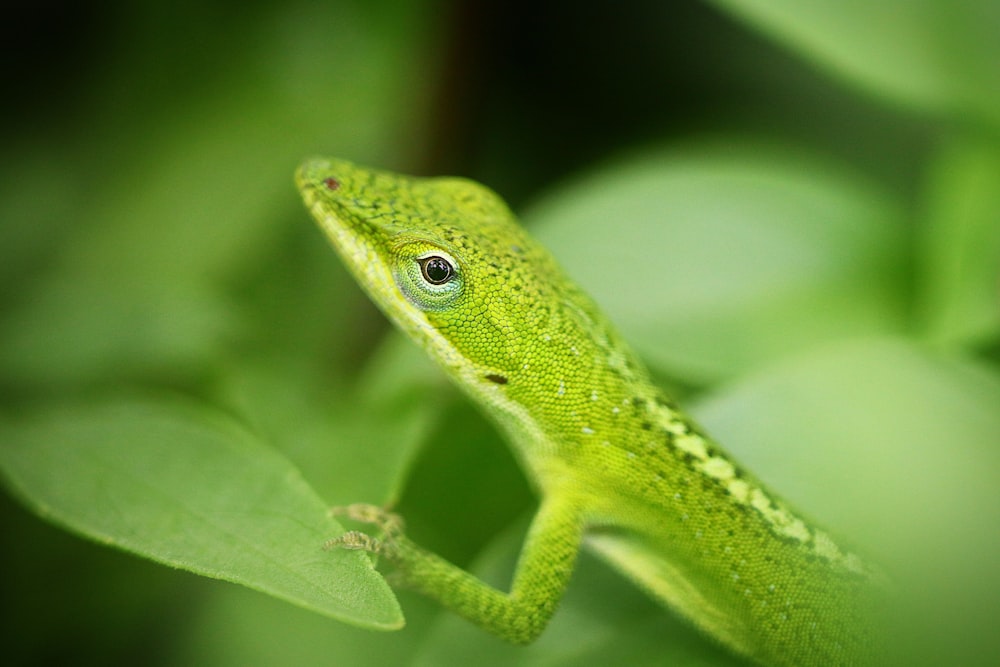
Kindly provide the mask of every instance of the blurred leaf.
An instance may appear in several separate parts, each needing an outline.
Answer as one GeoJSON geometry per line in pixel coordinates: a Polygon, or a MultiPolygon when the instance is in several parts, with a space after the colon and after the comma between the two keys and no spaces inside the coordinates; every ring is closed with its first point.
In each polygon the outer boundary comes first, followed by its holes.
{"type": "Polygon", "coordinates": [[[535,233],[621,328],[625,336],[652,365],[702,383],[733,375],[817,343],[854,335],[899,330],[903,318],[902,253],[905,248],[898,210],[890,199],[821,164],[772,149],[730,145],[671,150],[605,167],[564,187],[526,216],[535,233]]]}
{"type": "Polygon", "coordinates": [[[278,665],[285,667],[315,667],[319,665],[354,667],[378,667],[407,665],[421,636],[421,622],[412,623],[411,619],[430,616],[417,599],[405,601],[417,603],[406,605],[407,626],[405,631],[392,633],[377,632],[333,622],[326,618],[237,587],[217,587],[194,613],[190,623],[179,634],[174,649],[163,664],[176,666],[207,665],[214,667],[236,667],[278,665]]]}
{"type": "Polygon", "coordinates": [[[39,411],[30,418],[4,424],[0,446],[0,461],[7,483],[38,514],[97,541],[210,577],[236,582],[343,621],[374,628],[398,628],[403,621],[394,596],[363,553],[321,550],[322,543],[343,530],[326,515],[326,506],[301,478],[297,470],[245,430],[211,410],[190,404],[130,400],[39,411]]]}
{"type": "Polygon", "coordinates": [[[715,437],[790,500],[843,529],[862,527],[867,541],[886,546],[885,520],[892,516],[898,528],[914,531],[909,537],[917,540],[930,526],[928,513],[912,516],[913,497],[919,496],[942,512],[968,516],[962,503],[967,499],[969,508],[986,500],[975,495],[992,493],[992,484],[1000,475],[1000,378],[978,365],[935,355],[901,339],[874,339],[834,344],[769,367],[723,389],[694,410],[715,437]],[[899,466],[905,461],[906,475],[899,474],[899,466]],[[872,507],[879,507],[879,514],[872,517],[872,507]],[[897,523],[903,515],[907,525],[897,523]]]}
{"type": "Polygon", "coordinates": [[[739,459],[795,505],[852,542],[866,546],[887,568],[913,619],[906,642],[927,652],[917,664],[983,664],[971,658],[1000,654],[1000,645],[990,623],[1000,614],[1000,581],[994,556],[1000,549],[1000,506],[995,500],[1000,468],[1000,376],[977,364],[935,355],[904,341],[885,339],[835,345],[778,365],[729,387],[694,411],[712,434],[739,459]]]}
{"type": "MultiPolygon", "coordinates": [[[[186,63],[190,55],[158,40],[142,41],[143,29],[159,36],[164,28],[154,21],[140,23],[135,38],[106,79],[93,84],[100,95],[92,134],[60,156],[59,180],[93,184],[74,203],[72,217],[64,223],[63,245],[44,279],[20,287],[18,306],[0,324],[0,368],[10,380],[32,385],[72,384],[107,375],[149,372],[176,373],[207,364],[217,355],[220,343],[241,329],[227,292],[236,276],[257,270],[285,225],[308,225],[300,204],[292,183],[293,169],[303,157],[334,145],[339,153],[378,156],[410,117],[403,113],[425,90],[409,83],[408,71],[417,61],[412,52],[424,26],[419,20],[398,23],[418,7],[383,16],[360,13],[350,3],[334,6],[303,3],[297,11],[285,7],[277,24],[264,14],[230,36],[224,59],[231,72],[175,106],[165,90],[149,93],[134,81],[148,79],[159,47],[164,58],[186,63]]],[[[49,172],[35,169],[22,177],[46,179],[44,183],[23,183],[30,192],[53,189],[49,172]]],[[[42,197],[38,212],[19,209],[23,224],[49,214],[42,197]]],[[[177,86],[191,85],[168,66],[156,65],[176,77],[177,86]]]]}
{"type": "Polygon", "coordinates": [[[65,183],[64,187],[52,188],[51,183],[59,179],[61,174],[58,164],[60,155],[44,147],[33,146],[32,150],[6,155],[7,160],[0,160],[0,300],[0,308],[15,300],[26,286],[26,277],[33,276],[44,262],[45,255],[58,240],[63,221],[72,217],[75,203],[80,198],[81,188],[77,183],[65,183]]]}
{"type": "Polygon", "coordinates": [[[995,338],[1000,331],[1000,144],[972,137],[949,144],[931,164],[926,195],[923,235],[920,246],[923,294],[923,309],[930,338],[937,342],[974,344],[995,338]]]}
{"type": "Polygon", "coordinates": [[[389,335],[376,350],[356,385],[331,387],[324,384],[325,377],[303,371],[298,362],[316,364],[314,360],[300,360],[293,348],[271,357],[244,360],[230,366],[221,390],[223,398],[259,429],[288,456],[327,503],[333,505],[364,501],[378,505],[396,501],[413,459],[454,393],[423,352],[401,335],[389,335]]]}
{"type": "Polygon", "coordinates": [[[866,2],[862,0],[824,0],[805,2],[790,0],[713,0],[719,5],[790,46],[838,75],[879,95],[893,98],[922,109],[962,116],[971,113],[996,125],[1000,123],[1000,6],[990,0],[885,0],[881,2],[866,2]]]}

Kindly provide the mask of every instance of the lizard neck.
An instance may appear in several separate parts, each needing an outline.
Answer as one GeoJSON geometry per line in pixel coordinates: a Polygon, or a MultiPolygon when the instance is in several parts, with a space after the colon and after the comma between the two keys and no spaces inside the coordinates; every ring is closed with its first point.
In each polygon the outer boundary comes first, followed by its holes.
{"type": "Polygon", "coordinates": [[[568,479],[579,489],[606,485],[619,494],[633,493],[649,504],[667,506],[680,495],[699,493],[721,504],[736,506],[758,518],[758,523],[780,540],[794,545],[839,569],[861,575],[873,575],[858,556],[838,546],[828,533],[804,519],[729,456],[651,382],[648,371],[597,308],[582,298],[563,301],[560,308],[532,333],[516,368],[509,373],[506,384],[492,388],[498,422],[509,434],[523,465],[542,492],[568,479]]]}

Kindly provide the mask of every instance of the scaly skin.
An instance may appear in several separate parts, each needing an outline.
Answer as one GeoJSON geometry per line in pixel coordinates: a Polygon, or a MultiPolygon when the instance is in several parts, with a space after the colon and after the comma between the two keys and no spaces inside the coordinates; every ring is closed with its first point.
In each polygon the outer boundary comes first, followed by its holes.
{"type": "Polygon", "coordinates": [[[495,589],[406,539],[399,519],[369,506],[352,506],[343,513],[384,528],[382,540],[351,531],[331,544],[381,553],[395,565],[403,581],[489,631],[518,644],[535,640],[552,616],[568,582],[580,546],[584,543],[655,596],[736,652],[768,665],[861,665],[871,661],[871,631],[863,601],[876,575],[867,564],[788,506],[712,442],[651,383],[646,370],[592,301],[565,275],[546,250],[527,235],[499,197],[481,185],[461,179],[418,179],[362,168],[341,160],[313,159],[300,166],[296,180],[307,205],[358,282],[393,322],[429,353],[503,431],[541,499],[508,594],[495,589]]]}

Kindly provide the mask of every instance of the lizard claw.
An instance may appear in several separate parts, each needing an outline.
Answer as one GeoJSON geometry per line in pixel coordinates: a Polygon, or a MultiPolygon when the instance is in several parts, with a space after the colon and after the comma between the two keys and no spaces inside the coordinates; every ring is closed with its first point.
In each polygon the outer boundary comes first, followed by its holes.
{"type": "Polygon", "coordinates": [[[348,531],[338,537],[326,541],[322,547],[326,550],[331,550],[336,548],[350,550],[362,550],[374,554],[379,554],[382,550],[383,546],[381,541],[371,536],[359,531],[348,531]]]}
{"type": "Polygon", "coordinates": [[[374,525],[383,532],[386,538],[390,539],[403,533],[405,524],[402,518],[397,514],[390,512],[384,508],[374,505],[362,503],[357,503],[349,505],[333,507],[329,511],[330,516],[345,518],[362,523],[374,525]]]}

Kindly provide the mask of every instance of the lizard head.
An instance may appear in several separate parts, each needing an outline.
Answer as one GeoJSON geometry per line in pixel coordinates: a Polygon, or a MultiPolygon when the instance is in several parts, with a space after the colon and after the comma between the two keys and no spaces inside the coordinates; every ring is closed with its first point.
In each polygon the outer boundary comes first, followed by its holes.
{"type": "Polygon", "coordinates": [[[341,160],[311,159],[300,166],[295,179],[309,209],[359,283],[387,316],[425,347],[451,372],[504,385],[509,373],[525,364],[525,332],[541,334],[553,304],[566,295],[551,295],[561,273],[547,252],[523,231],[503,201],[489,189],[471,181],[455,178],[419,179],[363,168],[341,160]]]}

